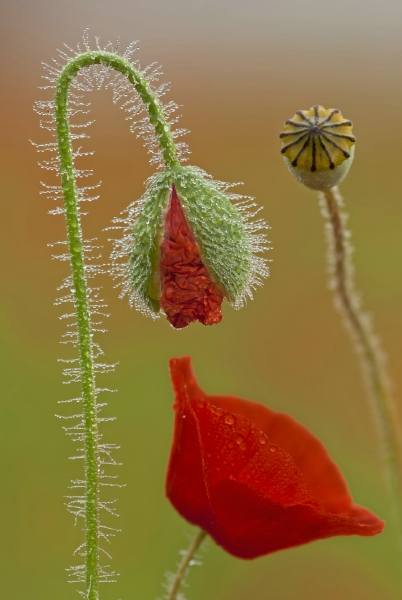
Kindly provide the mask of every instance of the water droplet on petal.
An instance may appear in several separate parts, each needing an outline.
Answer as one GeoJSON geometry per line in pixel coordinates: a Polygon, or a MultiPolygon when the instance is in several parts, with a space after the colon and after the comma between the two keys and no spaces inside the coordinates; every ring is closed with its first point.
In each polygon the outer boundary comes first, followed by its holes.
{"type": "Polygon", "coordinates": [[[233,442],[229,442],[228,445],[229,448],[233,448],[234,445],[233,442]]]}
{"type": "Polygon", "coordinates": [[[243,437],[242,436],[238,436],[236,439],[236,443],[239,445],[242,444],[243,440],[243,437]]]}
{"type": "Polygon", "coordinates": [[[273,453],[277,451],[277,446],[273,444],[271,444],[269,448],[272,453],[273,451],[273,453]]]}
{"type": "Polygon", "coordinates": [[[216,415],[219,417],[223,415],[223,409],[221,408],[216,408],[216,415]]]}
{"type": "Polygon", "coordinates": [[[233,425],[235,422],[235,417],[233,415],[229,414],[225,416],[225,423],[229,425],[233,425]]]}
{"type": "Polygon", "coordinates": [[[247,444],[244,442],[243,441],[240,445],[240,449],[243,450],[245,450],[247,448],[247,444]]]}
{"type": "Polygon", "coordinates": [[[259,436],[259,442],[261,445],[265,445],[267,443],[267,439],[265,435],[263,434],[259,436]]]}

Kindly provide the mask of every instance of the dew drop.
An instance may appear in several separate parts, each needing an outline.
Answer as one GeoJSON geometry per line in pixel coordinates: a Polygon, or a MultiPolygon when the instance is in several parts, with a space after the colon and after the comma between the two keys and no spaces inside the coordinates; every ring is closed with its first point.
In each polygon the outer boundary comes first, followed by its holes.
{"type": "Polygon", "coordinates": [[[259,442],[261,445],[265,445],[267,443],[267,439],[265,435],[260,435],[259,438],[259,442]]]}
{"type": "Polygon", "coordinates": [[[225,423],[229,425],[233,425],[235,422],[235,417],[233,415],[229,414],[225,416],[225,423]]]}
{"type": "Polygon", "coordinates": [[[233,448],[234,445],[233,442],[229,442],[228,445],[229,448],[233,448]]]}
{"type": "Polygon", "coordinates": [[[235,475],[232,473],[229,475],[229,479],[234,480],[236,480],[237,479],[235,475]]]}
{"type": "Polygon", "coordinates": [[[217,409],[214,405],[210,405],[209,408],[210,411],[214,414],[216,414],[217,410],[217,409]]]}
{"type": "Polygon", "coordinates": [[[240,449],[243,450],[245,450],[247,448],[247,444],[244,442],[243,441],[240,445],[240,449]]]}
{"type": "Polygon", "coordinates": [[[243,437],[242,436],[238,436],[236,439],[236,443],[239,445],[242,444],[243,440],[243,437]]]}
{"type": "Polygon", "coordinates": [[[219,417],[223,415],[223,409],[221,408],[216,408],[216,415],[219,417]]]}
{"type": "Polygon", "coordinates": [[[269,448],[272,453],[273,451],[273,453],[277,451],[277,446],[273,444],[271,444],[269,448]]]}

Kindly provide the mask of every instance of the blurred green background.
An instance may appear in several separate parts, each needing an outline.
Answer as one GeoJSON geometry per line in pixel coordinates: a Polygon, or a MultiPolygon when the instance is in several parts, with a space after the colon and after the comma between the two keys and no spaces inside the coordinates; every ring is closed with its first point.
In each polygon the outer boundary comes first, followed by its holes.
{"type": "MultiPolygon", "coordinates": [[[[141,64],[162,60],[166,79],[173,84],[169,97],[183,105],[181,125],[192,130],[187,140],[192,151],[191,161],[221,180],[245,182],[244,193],[255,196],[272,228],[271,277],[244,310],[237,312],[225,305],[222,324],[207,329],[198,324],[176,332],[163,319],[155,323],[130,310],[105,277],[104,294],[110,306],[109,332],[100,340],[109,362],[120,361],[115,373],[98,382],[120,391],[109,398],[108,414],[118,419],[104,427],[106,441],[122,444],[119,453],[121,481],[128,485],[118,492],[120,519],[113,524],[123,530],[112,545],[113,567],[122,574],[117,583],[103,588],[102,599],[153,599],[162,594],[163,572],[173,568],[193,529],[178,516],[164,497],[164,475],[171,441],[173,416],[167,361],[171,357],[191,353],[201,385],[210,393],[229,393],[254,399],[295,416],[324,441],[348,479],[355,499],[389,521],[384,534],[374,538],[335,538],[247,562],[234,559],[210,542],[201,568],[194,568],[189,579],[191,600],[211,599],[394,600],[400,596],[395,532],[376,432],[363,390],[358,364],[326,288],[323,227],[316,196],[293,181],[280,157],[278,136],[284,120],[316,103],[338,108],[353,121],[358,142],[355,163],[343,186],[356,252],[357,281],[389,355],[389,366],[400,405],[402,392],[402,285],[401,122],[402,80],[401,2],[390,0],[295,1],[267,0],[136,0],[69,0],[15,0],[1,5],[1,173],[2,216],[0,293],[2,401],[0,424],[1,466],[0,597],[8,600],[76,598],[75,586],[68,586],[64,569],[73,563],[72,552],[82,540],[82,532],[62,505],[70,478],[81,475],[80,465],[67,459],[74,451],[53,414],[64,411],[55,402],[73,392],[61,384],[61,365],[55,360],[68,355],[59,342],[65,325],[57,319],[62,310],[52,304],[67,266],[51,260],[46,244],[65,238],[63,219],[46,215],[50,206],[39,195],[39,180],[50,181],[49,175],[37,166],[38,156],[28,140],[49,141],[31,108],[35,99],[49,98],[49,92],[41,91],[41,61],[49,61],[63,42],[75,46],[86,26],[104,42],[120,35],[122,46],[139,38],[141,64]]],[[[85,235],[98,237],[110,249],[103,227],[143,191],[143,182],[152,172],[140,142],[129,131],[122,112],[112,106],[110,90],[92,94],[94,124],[84,148],[97,151],[84,165],[95,170],[93,182],[102,179],[101,199],[91,206],[84,224],[85,235]]]]}

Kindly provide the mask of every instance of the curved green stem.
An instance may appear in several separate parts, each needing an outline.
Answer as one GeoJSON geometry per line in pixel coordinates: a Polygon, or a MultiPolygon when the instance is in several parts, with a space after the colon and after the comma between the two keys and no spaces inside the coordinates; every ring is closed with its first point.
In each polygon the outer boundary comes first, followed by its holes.
{"type": "Polygon", "coordinates": [[[90,313],[85,268],[81,226],[78,208],[78,200],[69,121],[68,98],[69,87],[73,79],[82,68],[101,63],[119,72],[130,81],[140,96],[150,116],[150,121],[154,128],[166,166],[170,167],[179,163],[169,125],[166,121],[158,99],[154,94],[145,78],[124,58],[112,53],[101,51],[90,51],[77,56],[68,62],[61,72],[57,82],[55,96],[55,113],[61,177],[61,184],[63,192],[74,294],[75,307],[77,317],[79,356],[81,373],[85,438],[85,571],[87,600],[98,600],[99,568],[99,458],[97,413],[95,393],[93,350],[91,335],[90,313]]]}

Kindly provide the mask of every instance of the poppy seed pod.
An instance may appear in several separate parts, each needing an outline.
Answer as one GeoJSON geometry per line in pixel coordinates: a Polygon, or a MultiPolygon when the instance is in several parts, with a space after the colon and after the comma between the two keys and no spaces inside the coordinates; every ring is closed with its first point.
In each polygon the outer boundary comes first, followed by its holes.
{"type": "Polygon", "coordinates": [[[241,307],[246,296],[251,296],[252,289],[267,275],[266,261],[254,254],[265,249],[264,235],[255,235],[256,230],[266,227],[262,221],[250,222],[247,208],[254,205],[248,200],[234,204],[242,197],[227,193],[228,185],[215,182],[198,168],[177,165],[151,178],[144,198],[129,207],[125,238],[115,245],[114,257],[129,256],[128,264],[125,268],[123,290],[137,308],[155,317],[162,311],[175,328],[182,328],[197,320],[206,325],[218,323],[221,319],[221,303],[225,297],[236,309],[241,307]]]}
{"type": "Polygon", "coordinates": [[[292,119],[286,121],[283,132],[279,136],[283,142],[281,152],[290,171],[296,179],[310,189],[324,191],[338,185],[347,174],[353,161],[355,138],[352,134],[352,122],[344,119],[338,109],[326,109],[322,106],[316,105],[308,110],[298,110],[292,119]]]}

